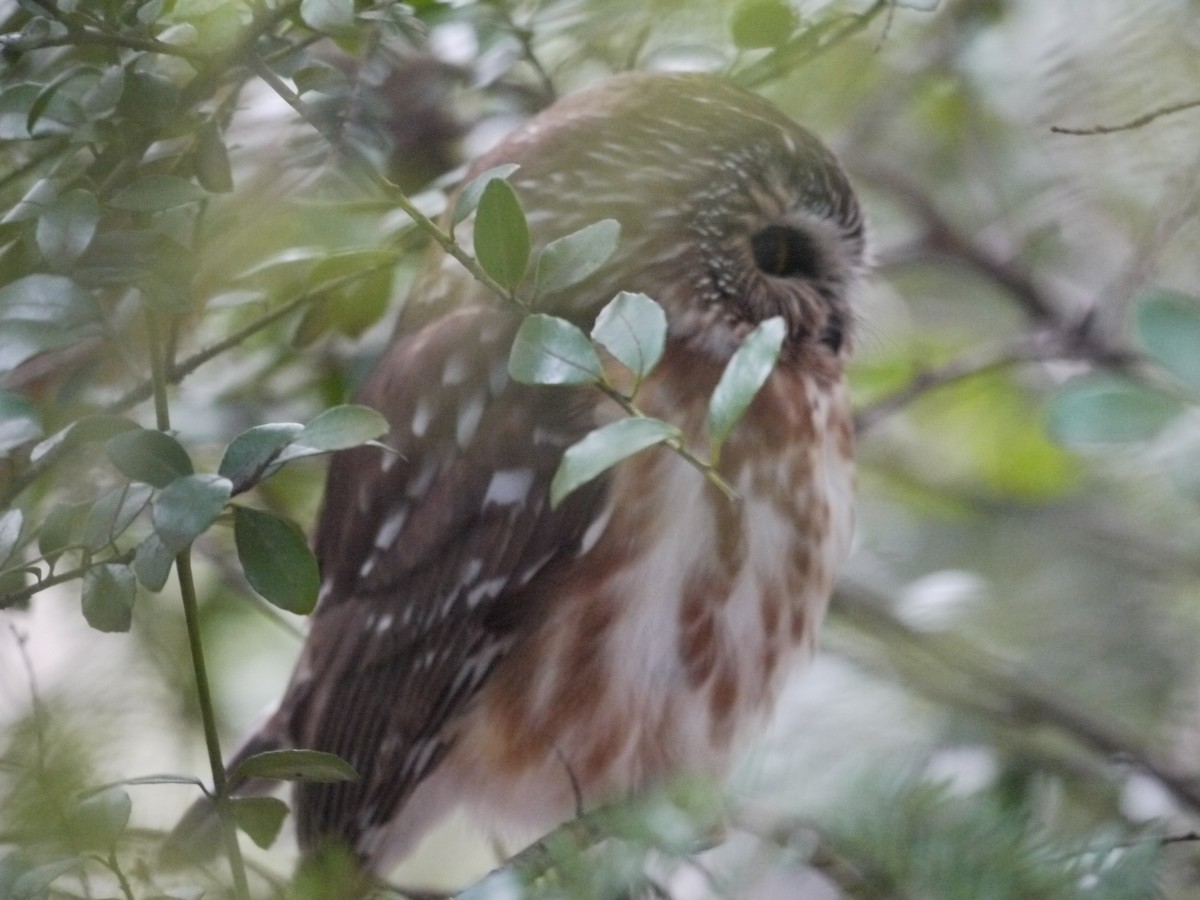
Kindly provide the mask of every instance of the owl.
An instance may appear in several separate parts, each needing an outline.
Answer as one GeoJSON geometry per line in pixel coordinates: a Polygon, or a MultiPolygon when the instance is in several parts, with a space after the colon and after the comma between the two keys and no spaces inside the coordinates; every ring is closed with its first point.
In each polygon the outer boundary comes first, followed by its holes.
{"type": "MultiPolygon", "coordinates": [[[[662,446],[641,451],[552,507],[548,487],[567,447],[624,413],[597,388],[516,384],[506,366],[522,310],[492,294],[438,247],[424,263],[394,336],[357,398],[388,418],[390,452],[363,446],[333,458],[315,541],[323,585],[306,643],[281,704],[238,756],[270,749],[311,748],[338,754],[358,770],[358,782],[298,785],[295,808],[300,844],[309,853],[333,842],[348,847],[366,872],[381,872],[406,855],[445,813],[462,803],[481,823],[532,837],[586,810],[682,775],[720,776],[744,737],[767,716],[788,672],[810,653],[852,531],[853,435],[844,372],[855,320],[848,296],[864,265],[864,223],[856,197],[834,155],[767,101],[716,78],[695,74],[626,74],[560,101],[522,126],[474,164],[467,178],[506,163],[520,166],[508,177],[526,212],[536,248],[606,217],[622,226],[615,255],[583,282],[536,300],[538,309],[586,326],[619,290],[644,292],[663,306],[669,325],[664,356],[637,393],[641,410],[678,426],[697,455],[707,454],[706,406],[724,367],[747,334],[765,319],[782,315],[787,331],[779,362],[722,449],[718,472],[738,494],[732,500],[677,454],[662,446]]],[[[459,226],[455,237],[471,249],[470,221],[459,226]]]]}

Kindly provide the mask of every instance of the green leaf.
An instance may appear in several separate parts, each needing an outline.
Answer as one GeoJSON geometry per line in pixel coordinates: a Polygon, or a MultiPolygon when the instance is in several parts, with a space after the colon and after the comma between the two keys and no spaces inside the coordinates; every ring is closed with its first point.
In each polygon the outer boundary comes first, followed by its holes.
{"type": "Polygon", "coordinates": [[[215,475],[186,475],[175,480],[162,489],[153,506],[152,519],[156,530],[166,548],[175,553],[183,551],[217,519],[230,496],[232,486],[228,479],[215,475]]]}
{"type": "Polygon", "coordinates": [[[283,823],[289,811],[286,803],[278,798],[270,797],[239,797],[231,801],[234,818],[238,828],[244,832],[261,849],[268,849],[276,840],[282,828],[283,823]]]}
{"type": "Polygon", "coordinates": [[[12,885],[10,893],[6,895],[6,900],[45,900],[49,888],[53,882],[63,875],[75,869],[83,867],[83,860],[72,858],[42,865],[25,871],[12,885]]]}
{"type": "Polygon", "coordinates": [[[1137,330],[1151,357],[1176,379],[1193,390],[1200,390],[1200,301],[1174,292],[1160,290],[1149,293],[1137,307],[1136,316],[1137,330]]]}
{"type": "Polygon", "coordinates": [[[1069,444],[1096,444],[1121,443],[1151,438],[1186,407],[1182,401],[1156,389],[1114,376],[1094,376],[1069,382],[1052,400],[1049,408],[1048,423],[1051,432],[1059,441],[1069,444]]]}
{"type": "Polygon", "coordinates": [[[506,179],[519,169],[518,164],[505,164],[485,170],[465,185],[457,196],[452,216],[452,228],[467,218],[478,206],[484,191],[491,181],[497,179],[506,179]]]}
{"type": "Polygon", "coordinates": [[[711,452],[715,460],[720,448],[773,370],[786,335],[786,326],[782,317],[776,316],[760,323],[744,340],[723,371],[710,401],[707,422],[711,452]]]}
{"type": "Polygon", "coordinates": [[[107,455],[117,469],[129,479],[163,488],[180,477],[194,474],[194,467],[186,451],[175,438],[163,432],[150,429],[127,430],[110,439],[106,446],[107,455]]]}
{"type": "Polygon", "coordinates": [[[228,152],[219,128],[211,122],[201,128],[197,134],[194,161],[196,176],[200,184],[205,190],[215,193],[227,193],[233,190],[234,186],[228,152]]]}
{"type": "Polygon", "coordinates": [[[245,507],[234,506],[234,529],[237,552],[247,579],[254,590],[275,606],[305,616],[315,607],[320,581],[317,563],[302,533],[293,525],[269,513],[245,507]]]}
{"type": "Polygon", "coordinates": [[[614,219],[604,219],[547,244],[539,255],[535,277],[535,296],[541,297],[577,284],[596,272],[615,252],[620,234],[620,224],[614,219]]]}
{"type": "Polygon", "coordinates": [[[17,203],[0,219],[0,223],[9,223],[29,220],[38,218],[50,207],[57,195],[59,187],[55,181],[50,179],[38,179],[33,185],[17,203]]]}
{"type": "Polygon", "coordinates": [[[83,416],[38,444],[31,450],[30,457],[31,461],[36,463],[45,458],[64,452],[69,448],[90,442],[103,441],[129,430],[141,428],[137,424],[125,417],[105,414],[83,416]]]}
{"type": "Polygon", "coordinates": [[[39,273],[23,277],[0,288],[0,374],[9,371],[35,355],[70,343],[97,330],[101,318],[92,297],[72,281],[64,277],[39,273]]]}
{"type": "Polygon", "coordinates": [[[157,212],[202,200],[208,197],[208,193],[201,187],[184,178],[173,175],[150,175],[141,177],[115,195],[108,204],[116,208],[139,212],[157,212]]]}
{"type": "Polygon", "coordinates": [[[243,760],[230,775],[231,782],[241,778],[259,778],[314,783],[329,783],[358,780],[358,774],[351,765],[334,754],[311,750],[281,750],[260,753],[243,760]]]}
{"type": "Polygon", "coordinates": [[[151,532],[137,547],[132,566],[134,572],[142,586],[154,593],[161,591],[166,583],[176,556],[163,542],[157,532],[151,532]]]}
{"type": "Polygon", "coordinates": [[[80,540],[83,545],[94,552],[110,544],[125,531],[149,501],[154,490],[147,484],[131,484],[112,490],[92,505],[85,520],[80,540]]]}
{"type": "Polygon", "coordinates": [[[0,455],[42,437],[43,433],[39,413],[36,406],[21,394],[0,389],[0,455]]]}
{"type": "Polygon", "coordinates": [[[4,567],[13,556],[19,542],[24,520],[23,512],[17,508],[11,508],[0,515],[0,568],[4,567]]]}
{"type": "Polygon", "coordinates": [[[100,217],[100,207],[94,195],[85,189],[75,189],[57,197],[38,220],[36,231],[36,241],[43,258],[54,268],[63,269],[76,261],[87,249],[95,234],[100,217]]]}
{"type": "Polygon", "coordinates": [[[520,282],[528,268],[531,242],[528,224],[515,192],[507,180],[493,179],[486,186],[480,199],[475,221],[474,246],[478,262],[487,273],[505,288],[511,290],[520,282]]]}
{"type": "Polygon", "coordinates": [[[667,319],[660,305],[644,294],[622,291],[601,310],[592,329],[592,338],[641,380],[656,366],[663,354],[667,331],[667,319]]]}
{"type": "Polygon", "coordinates": [[[101,632],[112,633],[126,632],[131,628],[133,606],[136,598],[136,579],[127,565],[107,563],[90,568],[85,574],[82,581],[82,609],[84,617],[91,627],[101,632]]]}
{"type": "Polygon", "coordinates": [[[312,91],[331,95],[335,95],[343,92],[349,87],[349,82],[344,72],[331,66],[321,64],[304,66],[292,73],[291,77],[299,96],[312,91]]]}
{"type": "Polygon", "coordinates": [[[295,454],[289,451],[286,455],[289,459],[304,455],[328,452],[359,446],[380,437],[389,431],[387,420],[379,413],[367,406],[348,404],[333,407],[322,412],[304,426],[293,440],[295,454]]]}
{"type": "Polygon", "coordinates": [[[332,34],[342,34],[353,31],[354,21],[354,0],[302,0],[300,7],[300,15],[305,24],[316,31],[332,34]]]}
{"type": "Polygon", "coordinates": [[[679,429],[667,422],[647,417],[633,417],[618,420],[595,430],[567,449],[553,478],[550,490],[552,506],[556,506],[572,492],[626,458],[647,448],[679,436],[679,429]]]}
{"type": "Polygon", "coordinates": [[[791,5],[783,0],[749,0],[736,7],[731,24],[733,41],[739,49],[753,49],[779,46],[787,42],[799,24],[797,16],[791,5]]]}
{"type": "Polygon", "coordinates": [[[132,808],[131,798],[126,791],[117,787],[109,787],[84,799],[75,810],[77,831],[89,846],[107,849],[112,847],[128,825],[132,808]]]}
{"type": "Polygon", "coordinates": [[[270,423],[252,428],[236,436],[226,449],[218,468],[218,473],[232,482],[233,495],[244,491],[259,481],[284,449],[305,427],[298,423],[270,423]]]}
{"type": "Polygon", "coordinates": [[[64,549],[71,544],[75,534],[81,527],[87,512],[91,508],[89,503],[58,503],[48,513],[38,531],[38,550],[52,565],[64,549]]]}
{"type": "Polygon", "coordinates": [[[513,341],[508,364],[509,373],[515,381],[525,384],[582,384],[600,382],[604,377],[601,361],[587,336],[575,325],[563,319],[543,314],[535,314],[527,317],[522,323],[513,341]]]}
{"type": "Polygon", "coordinates": [[[394,250],[369,248],[342,251],[328,254],[314,267],[305,284],[307,290],[314,291],[332,283],[340,282],[352,277],[365,275],[381,268],[394,266],[399,258],[394,250]]]}

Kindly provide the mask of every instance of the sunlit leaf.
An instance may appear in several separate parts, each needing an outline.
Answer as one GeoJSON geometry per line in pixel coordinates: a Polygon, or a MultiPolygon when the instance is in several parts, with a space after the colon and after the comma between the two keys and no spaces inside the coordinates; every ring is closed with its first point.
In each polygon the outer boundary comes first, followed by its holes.
{"type": "Polygon", "coordinates": [[[615,253],[620,233],[620,224],[614,219],[604,219],[547,244],[539,255],[535,275],[535,297],[550,294],[575,285],[596,272],[615,253]]]}
{"type": "Polygon", "coordinates": [[[292,524],[266,512],[242,506],[234,506],[234,530],[237,553],[248,581],[254,590],[274,605],[293,613],[307,615],[315,607],[320,581],[317,563],[302,532],[292,524]]]}
{"type": "Polygon", "coordinates": [[[778,358],[786,332],[786,325],[782,317],[777,316],[760,323],[744,340],[723,371],[710,401],[707,423],[711,449],[715,455],[771,373],[778,358]]]}
{"type": "Polygon", "coordinates": [[[587,336],[576,326],[563,319],[543,314],[535,314],[527,317],[522,323],[514,339],[509,358],[508,371],[516,382],[527,384],[581,384],[598,382],[603,379],[602,363],[587,336]]]}
{"type": "Polygon", "coordinates": [[[572,492],[626,458],[644,449],[678,436],[680,432],[674,425],[652,418],[636,417],[617,420],[589,433],[582,439],[567,449],[551,483],[551,502],[555,507],[572,492]]]}
{"type": "Polygon", "coordinates": [[[128,632],[132,622],[132,612],[136,597],[136,579],[127,565],[107,563],[89,568],[82,579],[82,609],[84,617],[90,626],[98,631],[112,633],[128,632]]]}
{"type": "Polygon", "coordinates": [[[347,404],[333,407],[322,412],[304,426],[294,439],[294,444],[312,451],[327,452],[358,446],[384,435],[389,429],[387,421],[378,411],[362,405],[347,404]]]}
{"type": "Polygon", "coordinates": [[[511,185],[503,179],[492,179],[484,188],[476,214],[474,236],[475,253],[482,268],[502,286],[511,290],[521,281],[528,266],[531,246],[530,234],[523,210],[511,185]]]}
{"type": "Polygon", "coordinates": [[[660,305],[644,294],[639,293],[621,292],[599,312],[592,330],[592,338],[641,380],[657,365],[663,354],[667,330],[667,319],[660,305]]]}

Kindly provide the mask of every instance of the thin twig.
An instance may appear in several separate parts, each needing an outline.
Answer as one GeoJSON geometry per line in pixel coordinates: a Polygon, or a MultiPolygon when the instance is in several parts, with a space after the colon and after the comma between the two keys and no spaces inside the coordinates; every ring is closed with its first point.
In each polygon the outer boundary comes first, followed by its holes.
{"type": "Polygon", "coordinates": [[[1200,108],[1200,99],[1195,99],[1163,106],[1155,109],[1131,120],[1117,125],[1097,125],[1087,128],[1078,129],[1059,126],[1051,126],[1050,131],[1057,134],[1080,136],[1088,136],[1109,134],[1136,129],[1144,126],[1162,117],[1174,114],[1194,108],[1200,108]]]}

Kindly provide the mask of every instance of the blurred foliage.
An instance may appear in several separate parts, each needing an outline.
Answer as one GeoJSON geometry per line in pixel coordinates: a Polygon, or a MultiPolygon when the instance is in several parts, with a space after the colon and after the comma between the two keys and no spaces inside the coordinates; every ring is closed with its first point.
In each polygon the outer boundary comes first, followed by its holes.
{"type": "MultiPolygon", "coordinates": [[[[204,772],[204,745],[173,561],[181,551],[195,556],[199,635],[208,651],[219,723],[228,740],[277,694],[297,646],[292,636],[315,591],[311,562],[295,528],[308,532],[320,498],[319,454],[376,437],[379,423],[345,403],[383,344],[427,237],[396,204],[397,184],[425,214],[439,213],[458,166],[553,98],[620,69],[685,67],[730,72],[824,136],[843,158],[872,216],[877,272],[862,294],[853,385],[859,408],[861,483],[859,542],[835,602],[825,652],[787,695],[772,737],[751,753],[733,795],[717,801],[654,797],[603,824],[608,844],[586,830],[553,837],[541,858],[476,885],[478,896],[611,896],[632,886],[673,897],[1200,897],[1200,858],[1192,833],[1200,807],[1200,464],[1200,155],[1200,24],[1194,4],[946,0],[940,4],[802,0],[543,0],[539,2],[306,0],[0,0],[0,623],[0,897],[192,897],[227,890],[224,867],[168,874],[155,865],[155,840],[197,791],[191,775],[114,788],[155,772],[204,772]],[[731,824],[728,840],[697,856],[717,804],[731,824]]],[[[452,840],[401,875],[459,886],[490,864],[452,840]]],[[[334,896],[345,861],[308,866],[289,889],[297,897],[334,896]]],[[[529,260],[504,229],[486,269],[511,288],[529,260]]],[[[288,850],[254,865],[256,894],[285,890],[288,850]]],[[[242,824],[266,843],[279,809],[245,809],[242,824]]]]}

